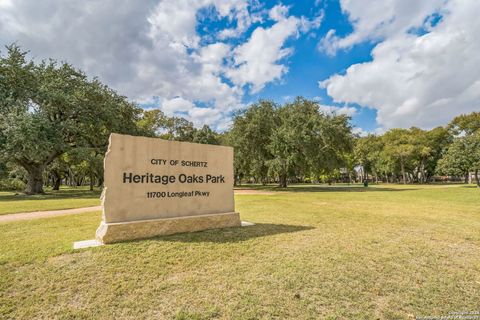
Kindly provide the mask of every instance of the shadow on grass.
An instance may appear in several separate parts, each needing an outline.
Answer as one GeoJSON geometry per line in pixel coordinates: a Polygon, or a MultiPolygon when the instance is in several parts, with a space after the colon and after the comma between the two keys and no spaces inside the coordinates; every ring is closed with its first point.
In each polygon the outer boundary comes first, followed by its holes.
{"type": "Polygon", "coordinates": [[[175,235],[153,238],[154,241],[168,241],[188,243],[206,242],[217,243],[233,243],[245,241],[253,238],[264,237],[273,235],[297,232],[314,229],[313,227],[309,226],[290,225],[280,224],[268,224],[262,223],[249,226],[207,230],[198,232],[178,234],[175,235]]]}
{"type": "Polygon", "coordinates": [[[311,185],[293,185],[286,188],[281,188],[277,186],[239,186],[234,189],[237,190],[253,190],[258,191],[281,192],[388,192],[395,192],[408,191],[419,190],[416,188],[401,188],[379,187],[376,186],[364,187],[360,185],[354,185],[350,186],[346,185],[342,185],[338,186],[334,185],[329,186],[323,185],[319,186],[311,185]]]}
{"type": "Polygon", "coordinates": [[[35,195],[27,195],[22,193],[14,194],[0,194],[0,202],[5,201],[12,201],[35,200],[44,200],[67,199],[97,199],[100,197],[101,191],[97,190],[92,191],[79,189],[63,189],[65,190],[53,191],[49,190],[43,194],[35,195]]]}
{"type": "Polygon", "coordinates": [[[321,187],[317,187],[285,188],[278,188],[277,191],[301,192],[394,192],[409,191],[418,190],[415,188],[402,188],[402,189],[383,187],[353,187],[339,186],[341,187],[333,186],[327,187],[323,186],[321,187]]]}
{"type": "Polygon", "coordinates": [[[475,184],[468,184],[470,185],[465,185],[459,186],[459,188],[463,188],[474,189],[479,189],[480,187],[480,186],[478,186],[475,184]]]}

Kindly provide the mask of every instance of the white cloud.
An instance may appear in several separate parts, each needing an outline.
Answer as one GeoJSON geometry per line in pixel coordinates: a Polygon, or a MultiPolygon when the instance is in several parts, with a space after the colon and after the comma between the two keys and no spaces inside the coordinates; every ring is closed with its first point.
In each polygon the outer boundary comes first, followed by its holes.
{"type": "Polygon", "coordinates": [[[342,12],[348,15],[348,18],[355,31],[344,37],[338,37],[334,29],[330,30],[319,45],[321,49],[332,55],[339,49],[347,49],[356,44],[369,40],[379,40],[397,35],[402,34],[414,27],[422,26],[429,15],[439,10],[446,0],[377,0],[369,1],[367,5],[364,1],[340,0],[342,12]]]}
{"type": "Polygon", "coordinates": [[[267,82],[280,79],[288,70],[286,66],[278,62],[293,52],[291,48],[283,48],[284,41],[297,32],[296,22],[295,18],[292,18],[285,22],[279,22],[272,27],[267,29],[259,27],[253,32],[252,36],[248,42],[234,50],[234,61],[236,68],[232,68],[226,75],[237,85],[242,86],[252,84],[252,92],[256,93],[262,89],[267,82]]]}
{"type": "Polygon", "coordinates": [[[16,42],[38,59],[53,58],[67,61],[82,69],[91,77],[97,76],[101,80],[128,97],[139,102],[151,101],[153,97],[158,97],[158,107],[169,113],[187,113],[187,117],[196,123],[203,120],[220,128],[229,122],[231,112],[244,106],[241,101],[247,87],[251,86],[258,91],[271,81],[279,80],[288,70],[282,61],[292,50],[283,48],[285,39],[297,34],[301,18],[289,16],[280,9],[272,28],[257,27],[250,38],[228,44],[222,41],[228,36],[242,36],[255,23],[263,23],[269,14],[254,0],[147,0],[140,2],[125,0],[77,1],[45,0],[18,0],[12,1],[0,0],[0,46],[16,42]],[[197,31],[201,15],[204,11],[230,23],[224,31],[225,37],[209,34],[203,39],[197,31]]]}
{"type": "Polygon", "coordinates": [[[299,19],[293,16],[287,17],[284,9],[279,9],[279,5],[270,10],[270,16],[279,20],[270,28],[257,27],[253,32],[249,40],[245,43],[234,50],[234,68],[231,68],[226,74],[234,83],[240,86],[252,85],[251,91],[255,93],[261,90],[268,82],[280,79],[283,74],[287,72],[288,68],[279,62],[288,55],[292,53],[292,48],[284,48],[284,44],[287,39],[298,34],[299,19]]]}
{"type": "Polygon", "coordinates": [[[355,115],[357,111],[356,108],[352,107],[345,106],[341,107],[328,105],[319,105],[319,110],[325,113],[329,114],[340,115],[344,115],[351,116],[355,115]]]}
{"type": "MultiPolygon", "coordinates": [[[[328,94],[338,103],[355,103],[377,109],[377,121],[383,128],[416,126],[427,128],[445,124],[456,115],[480,110],[480,54],[480,33],[480,19],[476,16],[480,9],[480,2],[475,0],[453,0],[448,2],[441,9],[443,15],[442,20],[425,34],[417,35],[406,32],[409,28],[404,27],[398,32],[387,33],[386,39],[375,47],[372,52],[373,61],[350,66],[344,75],[334,75],[319,84],[326,89],[328,94]]],[[[383,21],[392,15],[388,9],[378,20],[383,21]]],[[[365,11],[376,10],[370,5],[365,7],[365,11]]],[[[417,7],[411,6],[410,11],[416,12],[417,7]]],[[[375,29],[371,32],[374,36],[379,32],[375,29]]],[[[436,6],[430,5],[430,11],[435,10],[436,6]]],[[[422,21],[418,17],[410,21],[422,21]]],[[[362,35],[363,39],[369,38],[369,35],[362,35]]],[[[410,27],[415,23],[406,23],[410,27]]],[[[429,12],[424,12],[423,16],[429,12]]]]}
{"type": "MultiPolygon", "coordinates": [[[[220,31],[217,35],[220,40],[225,40],[231,38],[236,38],[240,36],[247,31],[250,26],[254,23],[262,23],[263,21],[264,10],[256,11],[257,7],[251,3],[247,4],[247,2],[232,0],[236,2],[236,3],[229,17],[231,21],[232,20],[236,20],[236,28],[227,28],[220,31]]],[[[228,5],[228,1],[222,0],[217,0],[217,6],[224,5],[228,5]]]]}
{"type": "Polygon", "coordinates": [[[380,127],[374,129],[370,131],[364,129],[359,127],[353,127],[352,131],[354,135],[355,134],[361,136],[359,137],[364,137],[370,134],[377,135],[381,135],[385,133],[385,129],[384,129],[380,127]]]}
{"type": "Polygon", "coordinates": [[[288,16],[289,7],[288,7],[281,4],[274,6],[269,12],[269,18],[275,21],[280,21],[286,18],[287,14],[288,16]]]}
{"type": "Polygon", "coordinates": [[[147,20],[150,25],[150,38],[156,38],[159,34],[162,38],[166,36],[169,38],[171,42],[181,44],[185,46],[194,47],[198,45],[199,38],[195,31],[197,6],[191,7],[193,4],[186,1],[178,1],[173,3],[169,1],[165,1],[159,3],[148,17],[147,20]]]}
{"type": "Polygon", "coordinates": [[[187,118],[194,123],[197,127],[202,125],[206,123],[218,124],[219,121],[223,119],[222,114],[218,112],[219,111],[212,108],[206,108],[194,107],[188,112],[188,116],[187,118]]]}
{"type": "Polygon", "coordinates": [[[285,47],[285,42],[290,38],[299,36],[300,32],[306,32],[311,29],[318,28],[323,18],[323,13],[310,20],[304,17],[288,16],[288,7],[281,5],[275,5],[269,12],[269,18],[277,22],[273,26],[266,28],[260,26],[255,29],[247,42],[235,48],[233,52],[234,56],[234,60],[233,67],[225,73],[235,84],[242,87],[246,85],[251,85],[251,92],[256,93],[263,89],[266,84],[273,81],[278,80],[288,71],[288,67],[282,63],[282,60],[293,53],[293,48],[285,47]]]}
{"type": "Polygon", "coordinates": [[[196,106],[190,101],[186,100],[181,97],[177,97],[172,99],[163,101],[162,105],[161,103],[161,108],[168,116],[172,116],[178,113],[188,112],[194,108],[196,106]]]}
{"type": "Polygon", "coordinates": [[[196,33],[197,16],[198,10],[202,8],[213,7],[220,18],[226,18],[236,21],[237,27],[236,32],[240,33],[245,31],[251,24],[253,19],[249,11],[249,3],[245,0],[168,0],[166,1],[160,1],[148,19],[151,25],[155,27],[155,32],[160,32],[167,35],[175,41],[189,47],[197,47],[200,38],[196,33]]]}
{"type": "Polygon", "coordinates": [[[355,127],[352,129],[352,133],[358,135],[362,137],[364,137],[368,135],[368,132],[363,129],[359,127],[355,127]]]}
{"type": "Polygon", "coordinates": [[[198,53],[193,54],[194,59],[201,64],[205,71],[214,73],[218,73],[224,70],[224,61],[226,57],[230,55],[231,50],[230,46],[224,43],[219,42],[204,46],[200,49],[198,53]]]}

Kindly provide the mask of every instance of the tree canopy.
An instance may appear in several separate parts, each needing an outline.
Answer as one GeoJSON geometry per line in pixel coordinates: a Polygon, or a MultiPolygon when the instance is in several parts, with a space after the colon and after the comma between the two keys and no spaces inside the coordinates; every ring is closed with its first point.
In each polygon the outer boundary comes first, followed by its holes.
{"type": "Polygon", "coordinates": [[[231,127],[220,133],[205,125],[197,127],[189,120],[176,116],[168,116],[158,109],[142,109],[95,78],[90,79],[80,70],[67,63],[51,60],[38,62],[27,59],[27,53],[12,44],[0,57],[0,188],[10,187],[16,189],[25,184],[25,192],[29,194],[41,193],[46,182],[56,191],[63,182],[73,185],[89,184],[91,189],[96,185],[101,187],[103,182],[103,159],[111,132],[206,144],[222,144],[234,147],[234,170],[235,182],[277,183],[281,187],[286,187],[290,182],[341,181],[367,180],[409,183],[426,183],[435,179],[468,179],[473,171],[479,187],[480,153],[480,112],[457,116],[448,125],[427,130],[416,128],[393,128],[380,135],[372,134],[361,136],[353,134],[349,116],[322,112],[318,102],[300,97],[291,102],[281,105],[269,100],[260,100],[234,115],[231,127]]]}
{"type": "Polygon", "coordinates": [[[137,134],[135,122],[141,112],[140,109],[95,79],[89,81],[85,74],[66,63],[58,63],[54,60],[37,64],[26,59],[26,52],[22,52],[19,47],[12,45],[7,48],[7,55],[0,58],[1,75],[0,80],[0,158],[15,162],[29,173],[26,193],[32,194],[42,192],[44,169],[58,157],[64,153],[75,148],[91,148],[102,149],[107,145],[110,132],[137,134]]]}
{"type": "Polygon", "coordinates": [[[283,106],[279,106],[270,101],[261,101],[235,117],[232,128],[229,133],[232,144],[235,148],[236,174],[237,179],[244,177],[251,177],[255,180],[264,183],[269,180],[278,180],[280,186],[286,187],[288,179],[301,180],[315,176],[343,165],[345,154],[351,151],[353,143],[353,137],[347,116],[328,115],[321,112],[317,102],[298,97],[296,100],[283,106]]]}

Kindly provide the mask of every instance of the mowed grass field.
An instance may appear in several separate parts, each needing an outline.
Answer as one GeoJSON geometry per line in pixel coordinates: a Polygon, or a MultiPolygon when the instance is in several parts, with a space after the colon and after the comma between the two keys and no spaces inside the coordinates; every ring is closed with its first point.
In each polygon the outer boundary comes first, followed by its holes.
{"type": "Polygon", "coordinates": [[[480,312],[480,189],[464,186],[406,186],[382,185],[367,188],[342,186],[300,186],[270,195],[236,195],[236,206],[243,220],[255,222],[254,226],[177,235],[72,251],[72,243],[79,240],[92,239],[100,221],[100,212],[0,224],[0,319],[316,319],[410,319],[423,316],[447,316],[455,312],[480,312]]]}
{"type": "Polygon", "coordinates": [[[100,205],[100,199],[99,199],[101,191],[97,188],[90,192],[87,187],[80,187],[76,188],[64,187],[57,191],[53,191],[49,188],[45,189],[45,194],[40,195],[28,196],[22,193],[16,192],[0,192],[0,215],[23,212],[43,211],[54,210],[69,209],[100,205]]]}

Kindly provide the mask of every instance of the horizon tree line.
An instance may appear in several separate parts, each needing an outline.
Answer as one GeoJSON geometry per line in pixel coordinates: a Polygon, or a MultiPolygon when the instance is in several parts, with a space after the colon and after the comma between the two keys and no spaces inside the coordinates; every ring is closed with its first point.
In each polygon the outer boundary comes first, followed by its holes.
{"type": "Polygon", "coordinates": [[[322,182],[371,180],[378,182],[428,183],[437,175],[467,178],[472,171],[479,186],[480,154],[480,112],[457,116],[448,126],[425,130],[413,127],[409,129],[392,129],[381,135],[370,134],[364,137],[353,134],[349,116],[321,112],[317,102],[300,97],[291,102],[281,105],[269,100],[262,100],[235,114],[231,128],[223,133],[216,132],[207,125],[197,129],[190,121],[180,117],[168,117],[159,109],[144,110],[96,79],[90,79],[80,70],[69,64],[51,60],[38,63],[27,59],[27,54],[16,45],[10,45],[5,55],[0,55],[0,189],[18,190],[23,188],[26,194],[40,194],[46,185],[57,191],[62,184],[73,186],[89,185],[91,189],[103,186],[103,157],[108,145],[108,138],[111,132],[209,144],[234,146],[234,169],[235,185],[247,182],[267,184],[276,182],[281,188],[296,182],[322,182]]]}

